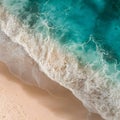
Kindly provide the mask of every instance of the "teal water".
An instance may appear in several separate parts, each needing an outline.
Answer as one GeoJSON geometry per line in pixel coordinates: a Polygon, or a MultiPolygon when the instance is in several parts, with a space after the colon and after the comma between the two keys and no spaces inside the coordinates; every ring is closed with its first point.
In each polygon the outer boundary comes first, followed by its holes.
{"type": "Polygon", "coordinates": [[[102,74],[106,76],[113,81],[120,80],[120,43],[120,0],[1,0],[1,4],[12,14],[16,15],[23,23],[35,32],[39,32],[43,34],[44,38],[50,36],[52,40],[58,41],[61,46],[67,51],[72,53],[76,57],[80,63],[84,66],[90,65],[93,70],[97,71],[101,71],[102,74]]]}

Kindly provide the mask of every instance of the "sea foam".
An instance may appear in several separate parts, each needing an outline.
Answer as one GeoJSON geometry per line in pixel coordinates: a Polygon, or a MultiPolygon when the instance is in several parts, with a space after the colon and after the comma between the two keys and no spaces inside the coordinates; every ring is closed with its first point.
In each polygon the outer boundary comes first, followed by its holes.
{"type": "Polygon", "coordinates": [[[104,49],[99,49],[98,44],[95,40],[94,36],[90,35],[88,40],[86,42],[80,43],[73,42],[64,44],[62,42],[61,44],[56,40],[57,36],[51,36],[47,30],[44,32],[36,31],[20,21],[15,13],[11,14],[11,12],[7,12],[5,8],[1,6],[0,7],[0,27],[3,32],[14,42],[24,47],[25,50],[29,55],[38,65],[40,70],[44,72],[48,77],[65,87],[72,91],[74,95],[84,103],[84,104],[90,111],[98,113],[103,117],[106,119],[115,120],[119,119],[120,115],[119,116],[120,112],[119,105],[120,105],[119,98],[120,98],[119,91],[120,86],[119,85],[119,69],[117,69],[117,67],[119,68],[118,63],[115,58],[115,62],[109,62],[109,63],[103,59],[104,53],[104,49]],[[91,48],[93,49],[84,48],[89,44],[95,47],[91,48]],[[48,32],[46,37],[46,32],[48,32]]]}

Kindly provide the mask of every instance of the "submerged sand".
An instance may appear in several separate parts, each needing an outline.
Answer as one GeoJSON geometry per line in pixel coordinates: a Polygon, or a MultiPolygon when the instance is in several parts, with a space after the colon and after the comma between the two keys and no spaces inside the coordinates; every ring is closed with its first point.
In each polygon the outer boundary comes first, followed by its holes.
{"type": "MultiPolygon", "coordinates": [[[[83,107],[82,103],[73,96],[72,93],[63,87],[60,86],[59,93],[57,94],[50,94],[44,90],[31,86],[24,84],[17,78],[12,75],[8,70],[6,66],[2,63],[0,63],[0,120],[88,120],[88,111],[83,107]]],[[[98,116],[96,115],[89,119],[92,120],[100,120],[102,119],[98,116]]]]}
{"type": "Polygon", "coordinates": [[[7,68],[4,64],[0,63],[0,120],[86,120],[87,118],[87,111],[82,105],[69,91],[62,87],[61,87],[59,94],[49,94],[45,91],[41,89],[35,88],[36,87],[26,85],[22,83],[19,79],[15,77],[9,72],[7,68]]]}

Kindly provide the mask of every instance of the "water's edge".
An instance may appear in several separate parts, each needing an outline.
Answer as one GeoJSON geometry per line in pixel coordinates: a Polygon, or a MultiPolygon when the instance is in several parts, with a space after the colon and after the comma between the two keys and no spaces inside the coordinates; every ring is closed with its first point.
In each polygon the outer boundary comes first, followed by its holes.
{"type": "MultiPolygon", "coordinates": [[[[56,43],[52,43],[50,40],[44,41],[43,42],[42,37],[41,35],[37,36],[35,36],[29,33],[24,27],[24,26],[19,23],[15,17],[6,12],[4,8],[0,7],[0,27],[3,32],[8,36],[9,36],[12,41],[24,47],[25,51],[29,54],[30,57],[34,59],[35,62],[39,65],[39,69],[45,73],[49,78],[57,82],[63,86],[71,90],[76,97],[83,102],[83,103],[89,110],[93,112],[98,113],[103,117],[110,120],[114,120],[112,119],[115,118],[118,120],[119,116],[120,115],[116,113],[118,112],[119,113],[119,101],[113,104],[112,100],[113,102],[116,98],[116,100],[120,97],[119,92],[120,92],[119,85],[114,89],[112,84],[108,83],[108,80],[104,78],[105,77],[99,75],[99,71],[95,73],[88,67],[83,69],[72,56],[63,54],[56,43]],[[110,110],[113,109],[113,111],[110,110]]],[[[8,51],[12,51],[15,46],[11,47],[10,45],[10,50],[8,51]]],[[[6,42],[1,44],[2,46],[6,46],[6,42]]],[[[19,59],[24,60],[22,56],[21,58],[21,55],[19,59]]],[[[1,54],[5,55],[1,49],[1,54]]],[[[38,79],[37,83],[42,82],[41,80],[39,81],[38,79]]],[[[18,55],[16,50],[15,55],[18,55]]],[[[12,60],[13,64],[10,65],[13,65],[14,63],[12,60]]],[[[18,64],[15,65],[18,66],[18,64]]],[[[29,64],[29,59],[28,62],[29,64]]]]}

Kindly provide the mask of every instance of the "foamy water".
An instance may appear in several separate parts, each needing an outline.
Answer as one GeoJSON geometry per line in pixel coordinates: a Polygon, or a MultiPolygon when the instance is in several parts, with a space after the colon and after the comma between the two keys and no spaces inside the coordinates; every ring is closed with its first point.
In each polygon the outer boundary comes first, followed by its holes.
{"type": "Polygon", "coordinates": [[[75,3],[72,1],[63,1],[59,2],[53,1],[46,1],[12,0],[2,0],[1,3],[3,7],[0,8],[0,26],[3,31],[9,36],[12,41],[17,43],[24,47],[25,51],[32,57],[39,66],[39,69],[45,73],[48,77],[64,86],[72,91],[75,96],[83,102],[86,107],[90,110],[94,112],[100,113],[104,118],[108,118],[112,120],[115,116],[115,120],[119,117],[119,104],[120,106],[119,97],[120,99],[119,90],[119,81],[120,77],[119,66],[119,24],[118,26],[119,20],[118,18],[119,16],[118,8],[114,9],[110,9],[112,4],[116,8],[118,3],[111,1],[106,2],[103,0],[100,1],[100,3],[93,1],[89,2],[85,0],[82,0],[75,3]],[[116,102],[113,101],[116,100],[116,102]]]}
{"type": "Polygon", "coordinates": [[[85,66],[90,66],[93,70],[102,72],[102,75],[107,76],[109,76],[107,78],[113,81],[119,81],[120,77],[120,73],[119,68],[120,70],[119,59],[119,33],[120,35],[119,28],[119,10],[117,9],[118,3],[119,2],[110,1],[106,2],[103,0],[99,1],[95,1],[93,0],[89,2],[85,0],[80,0],[76,2],[74,2],[71,0],[65,2],[65,1],[58,2],[56,1],[45,1],[39,0],[32,1],[26,0],[22,1],[18,0],[14,1],[15,0],[3,0],[1,4],[11,13],[19,18],[19,20],[34,32],[42,33],[42,39],[44,39],[44,41],[49,39],[53,41],[57,41],[65,51],[69,52],[75,56],[78,60],[79,63],[85,66]],[[117,8],[112,8],[112,5],[117,8]]]}

